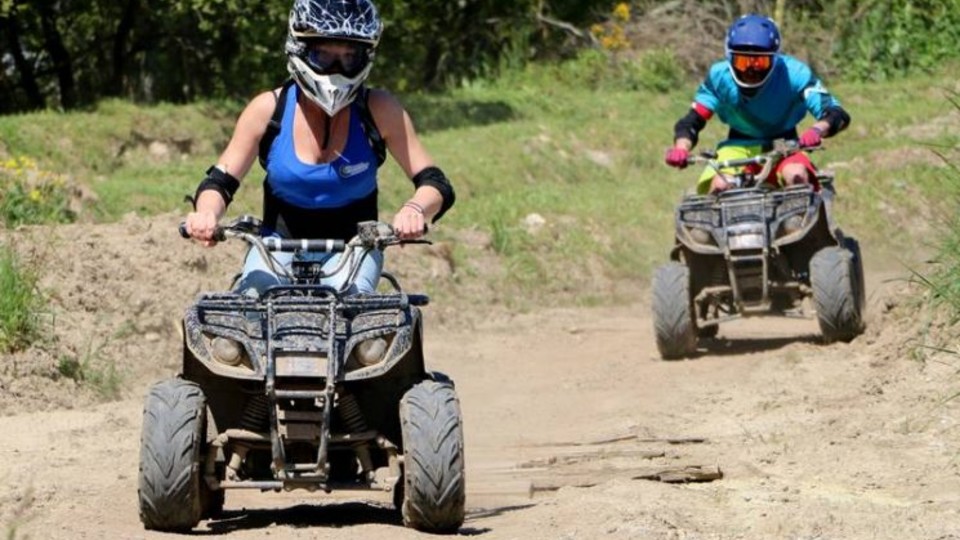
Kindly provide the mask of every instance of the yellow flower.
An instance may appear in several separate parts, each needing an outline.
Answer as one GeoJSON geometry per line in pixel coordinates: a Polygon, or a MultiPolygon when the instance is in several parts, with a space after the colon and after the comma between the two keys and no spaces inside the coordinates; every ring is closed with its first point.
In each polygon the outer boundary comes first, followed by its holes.
{"type": "Polygon", "coordinates": [[[33,202],[40,202],[42,199],[42,194],[40,190],[35,188],[30,191],[29,195],[29,199],[33,202]]]}
{"type": "Polygon", "coordinates": [[[625,2],[621,2],[614,7],[613,14],[613,19],[620,21],[625,22],[629,21],[630,17],[630,8],[629,4],[625,2]]]}

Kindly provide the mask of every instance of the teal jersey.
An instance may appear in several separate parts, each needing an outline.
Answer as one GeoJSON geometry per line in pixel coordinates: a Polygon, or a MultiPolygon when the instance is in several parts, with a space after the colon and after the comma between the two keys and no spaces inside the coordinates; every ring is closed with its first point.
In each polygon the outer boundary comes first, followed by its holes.
{"type": "Polygon", "coordinates": [[[767,144],[774,139],[785,138],[796,138],[796,127],[808,113],[819,120],[827,109],[840,106],[839,101],[831,95],[806,64],[790,56],[778,54],[775,59],[773,70],[765,84],[752,96],[746,95],[734,80],[729,64],[726,60],[715,63],[710,69],[706,78],[697,91],[693,106],[699,111],[708,110],[731,128],[727,143],[744,145],[767,144]]]}

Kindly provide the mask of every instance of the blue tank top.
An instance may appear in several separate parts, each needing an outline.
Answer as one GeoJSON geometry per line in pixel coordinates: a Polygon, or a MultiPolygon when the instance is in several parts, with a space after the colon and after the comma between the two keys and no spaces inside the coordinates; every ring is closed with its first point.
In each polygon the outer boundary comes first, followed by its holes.
{"type": "Polygon", "coordinates": [[[281,124],[281,128],[268,153],[266,170],[270,189],[274,195],[285,203],[304,209],[332,209],[344,207],[371,196],[377,190],[377,174],[378,162],[363,129],[356,103],[351,105],[348,137],[343,153],[330,163],[312,164],[302,162],[296,155],[293,138],[293,124],[299,90],[296,84],[289,89],[281,124]]]}

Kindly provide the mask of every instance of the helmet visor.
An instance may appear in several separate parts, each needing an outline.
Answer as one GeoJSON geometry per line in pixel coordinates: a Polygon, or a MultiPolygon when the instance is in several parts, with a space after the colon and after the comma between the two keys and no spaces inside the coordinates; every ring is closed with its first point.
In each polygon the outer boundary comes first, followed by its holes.
{"type": "Polygon", "coordinates": [[[764,81],[773,66],[773,56],[768,54],[752,54],[738,53],[734,52],[731,56],[731,64],[736,73],[738,79],[748,84],[755,84],[764,81]]]}
{"type": "Polygon", "coordinates": [[[371,47],[367,44],[352,41],[340,40],[319,40],[307,44],[307,52],[306,59],[311,68],[317,73],[321,75],[341,74],[347,77],[353,77],[359,74],[366,67],[370,60],[370,51],[371,47]]]}

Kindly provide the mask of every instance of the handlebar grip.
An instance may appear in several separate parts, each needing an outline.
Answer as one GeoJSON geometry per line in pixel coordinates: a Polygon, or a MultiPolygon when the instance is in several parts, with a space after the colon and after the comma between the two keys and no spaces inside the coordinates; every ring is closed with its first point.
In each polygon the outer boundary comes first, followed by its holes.
{"type": "Polygon", "coordinates": [[[332,253],[345,251],[346,245],[345,240],[333,239],[282,239],[274,237],[263,238],[264,246],[270,251],[291,252],[299,251],[310,252],[332,253]]]}
{"type": "MultiPolygon", "coordinates": [[[[226,237],[223,227],[218,226],[215,230],[213,235],[213,239],[219,242],[225,241],[226,237]]],[[[178,231],[180,235],[183,239],[192,239],[186,228],[186,222],[181,222],[178,227],[178,231]]]]}

